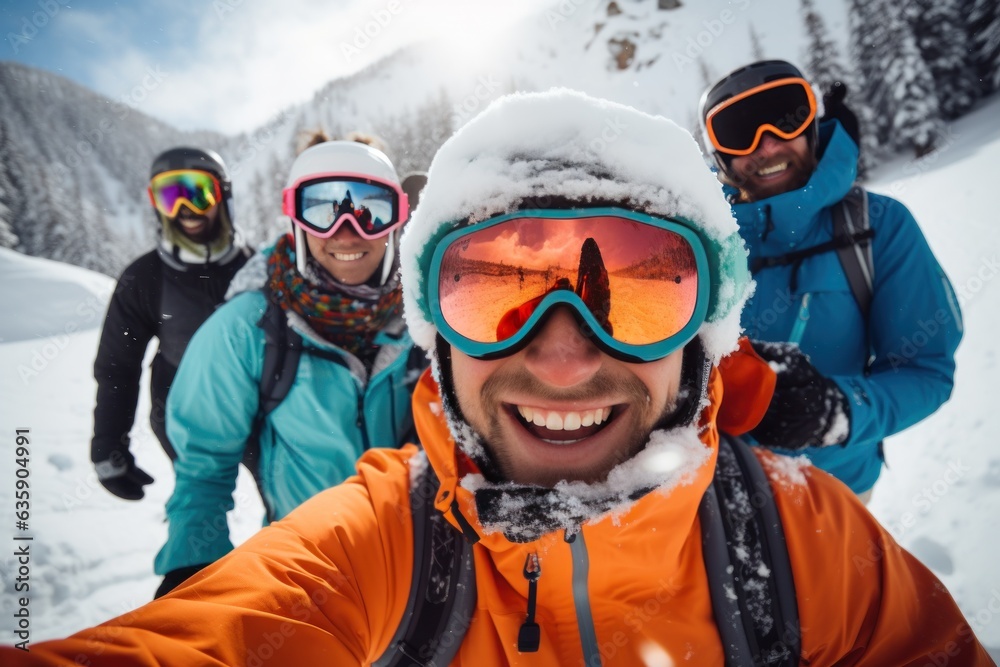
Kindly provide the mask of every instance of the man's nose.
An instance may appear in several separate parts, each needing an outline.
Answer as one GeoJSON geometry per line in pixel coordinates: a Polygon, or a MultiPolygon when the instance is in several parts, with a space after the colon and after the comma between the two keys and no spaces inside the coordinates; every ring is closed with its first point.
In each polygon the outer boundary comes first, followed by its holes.
{"type": "Polygon", "coordinates": [[[767,155],[773,152],[780,147],[783,141],[775,135],[768,131],[765,131],[761,137],[760,141],[756,150],[757,153],[763,155],[767,155]]]}
{"type": "Polygon", "coordinates": [[[543,382],[553,387],[571,387],[586,381],[599,370],[603,361],[603,354],[593,343],[589,333],[584,333],[568,306],[560,306],[548,316],[547,320],[526,349],[525,368],[543,382]]]}

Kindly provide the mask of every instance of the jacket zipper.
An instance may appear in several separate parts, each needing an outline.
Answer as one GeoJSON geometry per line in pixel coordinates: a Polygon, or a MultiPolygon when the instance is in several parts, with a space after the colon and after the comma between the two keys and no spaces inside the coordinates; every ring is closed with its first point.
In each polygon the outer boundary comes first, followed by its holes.
{"type": "Polygon", "coordinates": [[[594,623],[589,600],[588,578],[589,574],[589,558],[582,530],[572,534],[566,533],[566,540],[570,545],[573,565],[572,582],[573,596],[585,665],[598,667],[602,664],[602,658],[599,651],[594,623]]]}
{"type": "Polygon", "coordinates": [[[367,451],[370,447],[369,437],[367,432],[366,421],[364,415],[364,406],[365,392],[363,391],[358,394],[357,409],[357,419],[356,424],[361,435],[362,441],[363,451],[367,451]]]}

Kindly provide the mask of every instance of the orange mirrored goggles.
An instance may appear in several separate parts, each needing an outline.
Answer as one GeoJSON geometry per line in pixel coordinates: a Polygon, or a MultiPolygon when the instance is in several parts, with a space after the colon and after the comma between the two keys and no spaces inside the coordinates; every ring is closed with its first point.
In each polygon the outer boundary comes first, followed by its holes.
{"type": "Polygon", "coordinates": [[[747,90],[718,104],[709,111],[705,120],[706,132],[713,147],[719,152],[735,156],[749,155],[757,149],[764,133],[770,132],[782,140],[791,140],[803,133],[815,119],[817,111],[816,97],[808,82],[797,76],[768,82],[747,90]]]}
{"type": "Polygon", "coordinates": [[[690,341],[706,317],[710,283],[707,256],[699,236],[687,224],[617,208],[530,210],[507,214],[453,231],[441,240],[432,259],[429,283],[429,299],[432,318],[445,339],[464,353],[479,359],[510,355],[525,345],[556,307],[568,306],[596,345],[617,358],[634,362],[659,360],[690,341]]]}

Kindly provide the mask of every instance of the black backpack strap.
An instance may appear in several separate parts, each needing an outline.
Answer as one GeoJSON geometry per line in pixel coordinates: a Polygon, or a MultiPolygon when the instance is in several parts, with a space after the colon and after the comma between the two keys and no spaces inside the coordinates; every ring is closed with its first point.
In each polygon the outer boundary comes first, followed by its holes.
{"type": "Polygon", "coordinates": [[[873,234],[870,225],[868,210],[867,192],[859,186],[855,185],[838,205],[832,208],[834,239],[847,239],[867,235],[867,237],[837,248],[837,254],[852,292],[866,322],[868,321],[874,289],[874,266],[872,245],[869,239],[873,234]]]}
{"type": "Polygon", "coordinates": [[[799,664],[801,648],[795,587],[781,521],[766,474],[750,448],[738,438],[722,434],[715,477],[706,492],[699,510],[702,533],[703,552],[716,622],[726,654],[726,666],[742,665],[795,666],[799,664]]]}
{"type": "Polygon", "coordinates": [[[413,521],[413,572],[407,605],[397,630],[385,653],[372,664],[377,667],[422,667],[430,665],[447,666],[457,653],[474,614],[476,603],[476,589],[472,547],[433,505],[440,484],[429,463],[410,487],[410,508],[413,521]]]}
{"type": "Polygon", "coordinates": [[[260,456],[260,434],[266,416],[278,406],[286,397],[295,378],[302,349],[302,337],[288,326],[286,315],[279,305],[269,298],[265,312],[257,324],[265,333],[264,356],[260,381],[258,410],[255,416],[244,450],[242,463],[252,473],[265,506],[268,522],[274,519],[273,510],[267,502],[263,489],[259,466],[260,456]]]}

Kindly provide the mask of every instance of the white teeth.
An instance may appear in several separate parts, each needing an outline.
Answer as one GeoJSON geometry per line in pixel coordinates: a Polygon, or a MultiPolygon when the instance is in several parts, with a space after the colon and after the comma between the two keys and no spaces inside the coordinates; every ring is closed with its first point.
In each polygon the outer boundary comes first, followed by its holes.
{"type": "Polygon", "coordinates": [[[608,419],[611,413],[610,407],[578,412],[577,411],[559,412],[541,410],[527,406],[517,406],[518,412],[526,422],[552,430],[560,430],[573,431],[595,425],[599,425],[608,419]]]}
{"type": "Polygon", "coordinates": [[[764,176],[775,173],[785,170],[788,166],[788,161],[784,162],[760,169],[757,173],[759,175],[764,176]]]}
{"type": "Polygon", "coordinates": [[[563,428],[568,431],[576,430],[580,428],[582,423],[582,419],[580,414],[575,412],[567,413],[563,421],[563,428]]]}
{"type": "Polygon", "coordinates": [[[334,258],[340,261],[354,261],[360,259],[364,256],[364,252],[356,253],[337,253],[333,253],[334,258]]]}

